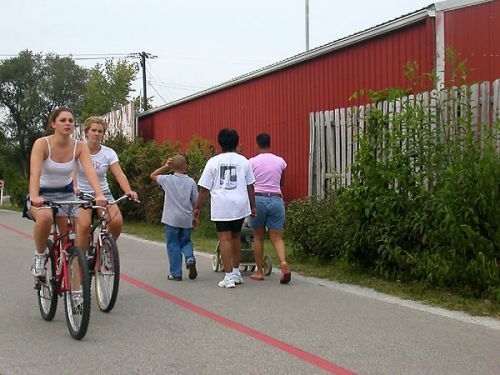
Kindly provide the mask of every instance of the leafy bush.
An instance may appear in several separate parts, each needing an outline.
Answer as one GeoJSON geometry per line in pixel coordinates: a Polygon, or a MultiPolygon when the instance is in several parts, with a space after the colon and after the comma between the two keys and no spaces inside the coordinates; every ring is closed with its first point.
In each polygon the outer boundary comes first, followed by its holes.
{"type": "MultiPolygon", "coordinates": [[[[342,257],[388,278],[417,281],[440,287],[451,288],[465,295],[493,298],[500,302],[500,158],[493,135],[498,133],[500,122],[493,124],[497,131],[489,132],[484,125],[479,133],[475,125],[469,87],[463,86],[459,89],[445,88],[438,92],[432,92],[434,107],[429,107],[418,94],[413,101],[402,98],[409,90],[391,89],[371,93],[372,101],[385,100],[394,102],[398,112],[383,112],[380,106],[372,106],[364,119],[365,131],[359,135],[359,148],[352,170],[352,185],[323,200],[313,198],[292,202],[288,207],[287,231],[295,246],[306,254],[326,259],[342,257]],[[436,99],[447,93],[448,101],[443,105],[436,99]]],[[[452,76],[462,81],[465,76],[464,65],[458,64],[459,68],[452,76]]]]}
{"type": "Polygon", "coordinates": [[[20,171],[8,170],[6,174],[4,179],[5,189],[10,195],[10,200],[12,204],[19,207],[23,207],[28,193],[28,181],[20,171]]]}
{"type": "MultiPolygon", "coordinates": [[[[117,136],[106,141],[106,145],[113,148],[119,154],[120,164],[129,181],[131,186],[138,194],[141,204],[128,204],[121,207],[122,213],[125,219],[144,221],[150,223],[156,223],[160,221],[163,208],[164,192],[150,177],[151,172],[163,165],[168,158],[180,153],[179,144],[172,144],[165,142],[160,146],[154,141],[145,141],[139,138],[134,143],[121,136],[117,136]]],[[[195,135],[187,145],[185,156],[188,163],[188,174],[197,181],[209,157],[215,155],[215,148],[210,142],[195,135]]],[[[123,194],[111,174],[109,179],[112,192],[116,196],[123,194]]],[[[209,208],[206,204],[201,213],[202,217],[202,222],[209,221],[209,208]]],[[[208,226],[202,225],[200,229],[209,232],[208,226]]],[[[210,234],[214,229],[210,227],[210,234]]]]}
{"type": "Polygon", "coordinates": [[[287,209],[286,234],[293,242],[295,250],[301,251],[308,255],[316,256],[324,260],[339,258],[345,254],[344,244],[346,240],[347,234],[350,230],[349,223],[352,215],[345,211],[345,208],[336,194],[331,194],[327,199],[323,200],[313,197],[304,199],[296,200],[288,204],[287,209]]]}
{"type": "MultiPolygon", "coordinates": [[[[150,177],[151,172],[163,165],[168,157],[178,152],[178,145],[170,145],[167,141],[160,146],[154,141],[145,141],[140,138],[134,142],[129,144],[122,152],[119,156],[120,160],[120,164],[130,183],[131,187],[138,193],[141,204],[128,204],[122,206],[122,213],[125,218],[135,220],[141,220],[151,223],[156,223],[160,221],[163,207],[163,191],[158,186],[150,177]]],[[[118,187],[115,181],[113,184],[113,193],[117,195],[122,193],[116,193],[118,187]]]]}
{"type": "MultiPolygon", "coordinates": [[[[435,108],[433,117],[427,112],[425,106],[417,101],[416,103],[401,103],[402,112],[388,114],[374,109],[366,120],[366,131],[361,136],[357,162],[353,167],[353,184],[345,192],[342,197],[358,219],[353,234],[346,243],[349,259],[374,269],[382,276],[423,281],[433,285],[455,288],[465,294],[479,296],[498,296],[500,281],[499,268],[499,205],[500,159],[491,136],[484,135],[479,140],[473,126],[472,115],[456,117],[452,137],[450,131],[439,116],[440,108],[435,108]]],[[[472,113],[463,100],[452,103],[463,113],[472,113]]],[[[466,97],[468,89],[458,94],[466,97]]]]}

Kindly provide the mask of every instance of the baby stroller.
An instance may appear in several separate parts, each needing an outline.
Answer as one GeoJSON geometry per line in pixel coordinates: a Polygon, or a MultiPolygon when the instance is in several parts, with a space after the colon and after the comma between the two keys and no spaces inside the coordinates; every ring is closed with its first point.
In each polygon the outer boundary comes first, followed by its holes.
{"type": "MultiPolygon", "coordinates": [[[[252,272],[255,271],[256,267],[255,259],[252,246],[253,240],[253,234],[252,230],[248,225],[248,220],[245,218],[240,235],[241,237],[241,252],[240,269],[243,271],[248,271],[252,272]]],[[[212,271],[217,272],[222,271],[224,268],[220,251],[220,244],[217,242],[215,255],[212,256],[212,271]]],[[[266,276],[270,275],[272,271],[272,261],[270,256],[264,254],[263,261],[263,271],[266,276]]]]}

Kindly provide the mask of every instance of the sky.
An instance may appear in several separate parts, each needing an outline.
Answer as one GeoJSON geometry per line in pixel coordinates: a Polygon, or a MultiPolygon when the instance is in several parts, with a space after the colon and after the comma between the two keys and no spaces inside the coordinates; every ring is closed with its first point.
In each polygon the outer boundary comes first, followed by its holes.
{"type": "MultiPolygon", "coordinates": [[[[153,96],[153,106],[162,105],[303,52],[306,48],[305,17],[305,0],[80,0],[0,0],[0,60],[27,49],[37,53],[53,53],[63,56],[71,54],[78,64],[88,68],[98,63],[104,63],[104,58],[117,58],[144,51],[155,57],[146,60],[147,96],[153,96]]],[[[328,43],[430,5],[431,0],[309,0],[309,45],[311,49],[328,43]]],[[[142,76],[140,72],[134,84],[134,96],[142,95],[142,76]]]]}

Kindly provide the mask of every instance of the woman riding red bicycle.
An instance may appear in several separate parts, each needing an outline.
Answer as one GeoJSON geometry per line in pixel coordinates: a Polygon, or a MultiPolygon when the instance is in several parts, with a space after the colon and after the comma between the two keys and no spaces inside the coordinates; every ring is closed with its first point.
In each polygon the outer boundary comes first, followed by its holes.
{"type": "MultiPolygon", "coordinates": [[[[43,205],[44,201],[63,200],[77,200],[73,190],[73,171],[76,167],[76,161],[79,161],[88,178],[90,184],[96,193],[95,198],[96,205],[106,205],[106,199],[99,185],[95,170],[92,165],[89,149],[85,143],[72,139],[75,124],[72,112],[67,108],[57,108],[50,115],[47,130],[54,132],[51,135],[37,139],[34,144],[31,152],[30,167],[29,197],[26,202],[30,217],[35,220],[34,237],[36,249],[31,270],[34,277],[42,276],[45,268],[45,250],[53,219],[51,210],[37,210],[43,205]]],[[[68,211],[63,207],[57,212],[56,223],[61,233],[66,232],[68,211]]]]}

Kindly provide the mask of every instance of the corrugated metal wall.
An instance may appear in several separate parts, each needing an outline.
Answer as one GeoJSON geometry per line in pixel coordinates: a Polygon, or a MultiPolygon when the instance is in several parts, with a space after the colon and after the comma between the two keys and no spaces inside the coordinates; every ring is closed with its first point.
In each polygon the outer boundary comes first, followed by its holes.
{"type": "MultiPolygon", "coordinates": [[[[467,82],[471,84],[478,81],[493,81],[500,77],[500,0],[469,7],[446,12],[444,24],[445,32],[445,43],[446,47],[450,47],[459,53],[460,60],[467,59],[466,65],[471,69],[467,78],[467,82]]],[[[451,75],[447,73],[447,81],[448,83],[451,75]]],[[[450,68],[449,63],[447,68],[450,68]]]]}
{"type": "Polygon", "coordinates": [[[248,157],[256,155],[255,136],[261,132],[268,132],[271,136],[273,152],[284,157],[288,164],[284,194],[287,201],[307,195],[308,158],[309,146],[309,112],[331,109],[350,105],[349,98],[353,92],[362,88],[376,90],[392,87],[408,87],[409,83],[404,76],[404,63],[415,60],[420,66],[422,72],[429,72],[434,68],[435,51],[434,20],[429,18],[394,32],[328,54],[320,57],[179,105],[153,114],[140,119],[140,134],[147,139],[180,141],[183,146],[196,134],[215,142],[219,129],[225,127],[234,128],[239,132],[241,152],[248,157]]]}

